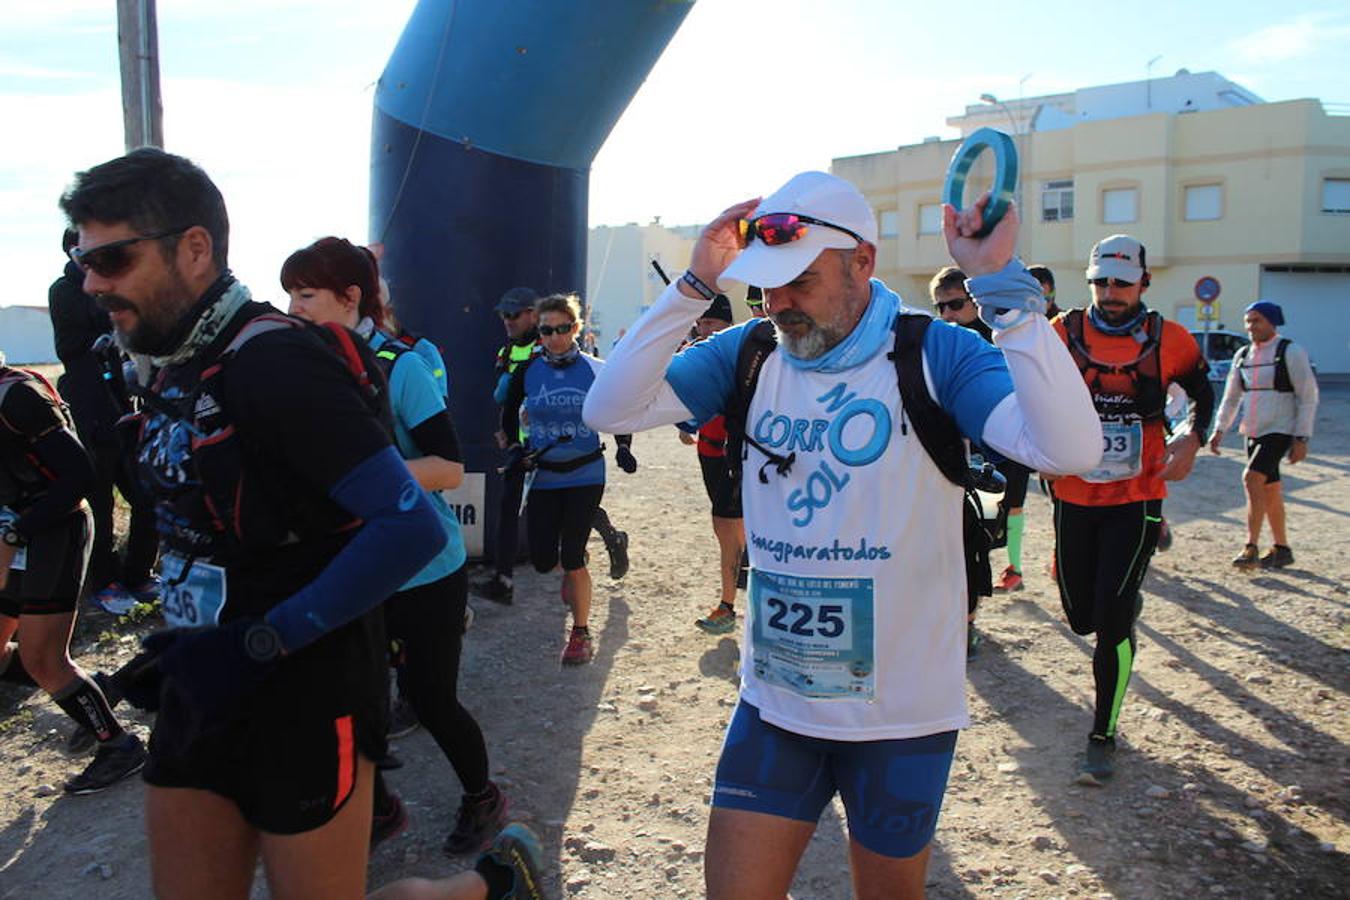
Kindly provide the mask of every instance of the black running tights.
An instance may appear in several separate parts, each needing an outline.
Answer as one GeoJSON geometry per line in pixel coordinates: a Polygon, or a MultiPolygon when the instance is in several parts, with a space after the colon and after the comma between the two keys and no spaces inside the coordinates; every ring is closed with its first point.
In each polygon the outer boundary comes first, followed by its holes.
{"type": "Polygon", "coordinates": [[[385,619],[389,638],[400,642],[403,648],[404,664],[400,683],[419,720],[437,742],[461,782],[465,793],[475,794],[487,789],[489,776],[487,751],[479,724],[457,699],[457,683],[463,636],[463,621],[467,598],[467,568],[462,567],[443,579],[395,593],[385,604],[385,619]]]}

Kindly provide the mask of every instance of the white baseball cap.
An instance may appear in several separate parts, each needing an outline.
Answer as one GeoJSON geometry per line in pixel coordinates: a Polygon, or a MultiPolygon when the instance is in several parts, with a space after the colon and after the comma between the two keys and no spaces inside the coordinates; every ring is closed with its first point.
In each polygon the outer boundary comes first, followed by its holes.
{"type": "Polygon", "coordinates": [[[729,283],[736,282],[767,288],[779,287],[795,279],[826,249],[853,249],[861,240],[873,244],[877,242],[878,230],[873,210],[861,193],[849,182],[824,172],[808,171],[796,175],[773,194],[763,199],[750,217],[752,221],[766,215],[780,213],[810,217],[805,234],[799,239],[776,245],[767,245],[757,235],[718,278],[719,286],[725,291],[729,283]]]}
{"type": "Polygon", "coordinates": [[[1115,234],[1101,240],[1092,247],[1089,263],[1086,272],[1086,279],[1091,280],[1097,278],[1112,278],[1138,284],[1147,268],[1145,249],[1139,241],[1131,236],[1123,234],[1115,234]]]}

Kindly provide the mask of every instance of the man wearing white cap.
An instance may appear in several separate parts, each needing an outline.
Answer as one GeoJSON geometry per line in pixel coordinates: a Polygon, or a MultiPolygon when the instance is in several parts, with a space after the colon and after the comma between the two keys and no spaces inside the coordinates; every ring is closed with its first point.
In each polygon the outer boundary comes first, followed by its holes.
{"type": "Polygon", "coordinates": [[[1139,588],[1160,535],[1165,481],[1186,478],[1212,418],[1214,401],[1205,362],[1195,341],[1184,328],[1148,310],[1141,300],[1150,280],[1144,246],[1132,236],[1117,233],[1094,244],[1086,272],[1093,301],[1087,309],[1068,309],[1053,325],[1065,341],[1089,390],[1103,427],[1103,454],[1097,467],[1079,477],[1061,477],[1053,482],[1057,581],[1066,618],[1075,634],[1097,636],[1094,655],[1095,713],[1077,781],[1098,787],[1114,774],[1115,730],[1132,669],[1135,647],[1134,626],[1141,604],[1139,588]],[[1174,382],[1192,399],[1188,428],[1169,443],[1165,435],[1166,390],[1174,382]]]}
{"type": "Polygon", "coordinates": [[[1244,312],[1244,326],[1252,341],[1237,352],[1228,375],[1215,429],[1208,446],[1217,456],[1225,432],[1234,424],[1244,394],[1247,400],[1239,430],[1245,435],[1248,460],[1243,479],[1247,503],[1247,542],[1243,550],[1232,562],[1237,568],[1282,568],[1295,562],[1286,531],[1280,469],[1282,457],[1294,465],[1306,457],[1320,395],[1306,349],[1279,334],[1277,328],[1285,323],[1281,307],[1272,301],[1260,300],[1249,305],[1244,312]],[[1258,542],[1264,522],[1269,522],[1274,544],[1265,556],[1259,556],[1258,542]]]}
{"type": "MultiPolygon", "coordinates": [[[[720,332],[672,357],[682,337],[716,291],[736,282],[761,286],[778,343],[764,358],[744,411],[743,509],[752,570],[743,642],[741,699],[726,736],[714,787],[705,858],[706,891],[711,899],[784,897],[823,807],[839,792],[848,814],[856,897],[922,897],[928,846],[936,825],[958,729],[964,726],[965,582],[960,487],[944,477],[906,416],[893,360],[900,298],[872,275],[877,260],[875,213],[853,185],[822,172],[797,175],[770,197],[732,205],[702,231],[689,268],[631,329],[588,395],[583,415],[592,427],[638,430],[689,420],[698,423],[729,409],[737,396],[738,362],[757,325],[755,320],[720,332]]],[[[1045,472],[1083,471],[1097,463],[1101,431],[1074,367],[1043,316],[1044,302],[1036,283],[1012,257],[1018,222],[1012,210],[985,239],[976,239],[987,199],[963,214],[946,209],[946,240],[1004,353],[967,330],[929,322],[917,346],[930,395],[963,434],[1045,472]]]]}

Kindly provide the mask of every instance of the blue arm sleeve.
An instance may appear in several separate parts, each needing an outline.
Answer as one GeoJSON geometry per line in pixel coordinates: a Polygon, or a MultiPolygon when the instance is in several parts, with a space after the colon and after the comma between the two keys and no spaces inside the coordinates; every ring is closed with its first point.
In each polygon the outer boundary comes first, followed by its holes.
{"type": "Polygon", "coordinates": [[[935,321],[927,330],[924,341],[924,355],[936,394],[935,398],[941,407],[952,415],[963,435],[979,444],[983,435],[985,423],[993,409],[1007,396],[1013,392],[1013,385],[1003,353],[969,329],[935,321]]]}
{"type": "Polygon", "coordinates": [[[448,540],[445,529],[422,489],[418,487],[395,449],[388,446],[357,465],[331,489],[330,497],[346,510],[364,520],[362,527],[315,579],[265,615],[267,622],[277,629],[287,652],[293,652],[376,607],[422,569],[443,548],[448,540]]]}
{"type": "Polygon", "coordinates": [[[511,378],[511,373],[507,372],[503,372],[499,377],[493,392],[493,400],[499,407],[506,402],[507,394],[511,378]]]}
{"type": "Polygon", "coordinates": [[[665,378],[681,401],[693,414],[692,424],[701,425],[721,413],[733,392],[737,360],[740,348],[750,328],[759,322],[757,318],[716,333],[709,338],[690,345],[672,359],[666,370],[665,378]]]}

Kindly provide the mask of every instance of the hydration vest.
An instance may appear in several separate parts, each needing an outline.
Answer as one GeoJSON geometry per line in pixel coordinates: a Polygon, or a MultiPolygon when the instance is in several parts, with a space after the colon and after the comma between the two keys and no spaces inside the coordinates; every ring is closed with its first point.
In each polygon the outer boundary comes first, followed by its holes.
{"type": "MultiPolygon", "coordinates": [[[[964,489],[963,532],[969,609],[973,611],[979,596],[991,592],[988,557],[994,538],[983,525],[980,501],[970,482],[970,464],[966,444],[953,418],[930,395],[923,371],[922,345],[927,330],[934,320],[925,314],[901,313],[894,321],[895,343],[888,355],[895,365],[901,404],[900,432],[907,435],[911,423],[916,436],[945,479],[964,489]]],[[[748,457],[747,443],[768,458],[757,473],[761,483],[768,483],[766,471],[771,464],[780,475],[787,474],[795,460],[795,452],[783,457],[761,446],[745,432],[749,408],[763,363],[778,344],[772,322],[766,319],[755,324],[743,340],[738,354],[733,394],[724,411],[727,437],[725,459],[730,487],[739,497],[744,460],[748,457]]]]}
{"type": "Polygon", "coordinates": [[[1161,342],[1164,321],[1158,312],[1150,311],[1141,325],[1131,336],[1144,335],[1135,359],[1121,363],[1106,362],[1093,357],[1084,337],[1084,309],[1073,309],[1064,314],[1064,319],[1069,351],[1088,387],[1098,414],[1114,416],[1135,415],[1143,421],[1163,420],[1166,403],[1166,395],[1161,374],[1161,342]],[[1099,398],[1100,382],[1102,374],[1125,375],[1129,377],[1133,389],[1132,398],[1123,406],[1119,404],[1104,405],[1099,398]]]}
{"type": "MultiPolygon", "coordinates": [[[[925,314],[900,314],[894,324],[895,344],[888,356],[895,364],[902,403],[901,434],[908,434],[907,418],[914,426],[916,436],[944,476],[954,484],[965,488],[967,481],[968,459],[964,440],[951,416],[937,404],[929,394],[923,372],[922,351],[924,336],[933,319],[925,314]]],[[[768,458],[759,471],[760,483],[767,483],[766,469],[771,465],[781,474],[786,474],[795,460],[795,452],[783,457],[761,446],[745,433],[748,410],[764,362],[777,346],[776,332],[771,321],[764,319],[752,326],[740,345],[732,394],[724,412],[727,434],[725,459],[734,488],[739,491],[743,460],[747,458],[746,443],[768,458]]]]}
{"type": "MultiPolygon", "coordinates": [[[[12,427],[0,414],[0,426],[4,433],[0,434],[0,505],[12,507],[28,506],[40,499],[56,476],[41,461],[33,445],[34,440],[12,427]]],[[[40,372],[0,365],[0,409],[10,388],[19,383],[31,383],[41,393],[45,393],[60,414],[66,429],[74,433],[74,425],[69,408],[53,385],[40,372]]]]}
{"type": "Polygon", "coordinates": [[[1293,342],[1289,339],[1281,338],[1275,347],[1275,359],[1273,363],[1247,365],[1246,361],[1250,355],[1252,345],[1248,344],[1239,349],[1232,364],[1239,372],[1238,383],[1242,390],[1247,391],[1272,390],[1283,393],[1293,393],[1294,389],[1287,365],[1285,354],[1288,346],[1293,342]],[[1273,388],[1255,388],[1248,384],[1248,374],[1251,369],[1265,367],[1273,364],[1275,368],[1273,388]]]}
{"type": "Polygon", "coordinates": [[[388,431],[393,432],[384,374],[370,371],[357,347],[365,342],[352,331],[337,325],[317,326],[277,312],[267,304],[252,303],[253,315],[221,336],[222,350],[197,364],[196,376],[186,383],[173,379],[181,394],[167,398],[160,393],[169,387],[169,368],[161,371],[152,390],[137,390],[143,401],[141,445],[137,454],[143,477],[156,499],[157,525],[170,549],[191,555],[221,558],[295,543],[302,535],[339,533],[361,524],[329,498],[294,488],[295,474],[258,463],[259,443],[253,436],[239,434],[225,403],[228,366],[247,341],[270,331],[299,328],[314,334],[343,362],[367,404],[388,431]],[[162,474],[166,454],[177,454],[169,463],[183,463],[177,484],[166,484],[162,474]],[[187,453],[182,452],[179,429],[187,433],[187,453]]]}

